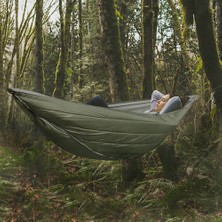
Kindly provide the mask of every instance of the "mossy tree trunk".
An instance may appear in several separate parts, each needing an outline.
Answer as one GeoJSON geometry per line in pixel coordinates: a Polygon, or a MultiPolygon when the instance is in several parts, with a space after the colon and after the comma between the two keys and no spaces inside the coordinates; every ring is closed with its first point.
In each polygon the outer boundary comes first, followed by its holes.
{"type": "MultiPolygon", "coordinates": [[[[164,177],[173,181],[178,180],[178,161],[176,157],[175,146],[174,134],[173,134],[171,135],[170,135],[167,141],[159,146],[158,147],[157,152],[158,150],[158,155],[163,167],[163,173],[164,177]]],[[[172,12],[173,22],[173,27],[175,35],[178,38],[179,44],[181,48],[181,54],[187,70],[190,70],[190,65],[189,58],[185,41],[182,30],[181,22],[179,19],[179,17],[175,3],[173,0],[167,0],[169,5],[172,12]]],[[[179,89],[182,93],[185,93],[191,87],[189,86],[190,82],[188,78],[187,79],[184,73],[181,73],[182,69],[179,73],[179,71],[174,75],[177,75],[175,81],[178,77],[179,79],[178,83],[182,82],[184,84],[183,85],[179,87],[179,89]]],[[[175,93],[175,88],[178,88],[178,87],[175,87],[176,82],[174,82],[173,86],[171,90],[171,93],[175,93]]]]}
{"type": "MultiPolygon", "coordinates": [[[[3,44],[5,48],[8,40],[8,37],[12,35],[13,30],[8,31],[9,27],[8,26],[13,22],[11,21],[15,19],[16,28],[15,26],[16,33],[16,37],[15,35],[14,43],[11,55],[8,62],[7,67],[5,70],[5,78],[4,80],[5,88],[10,87],[22,87],[28,83],[25,83],[23,77],[27,69],[29,58],[32,53],[33,46],[36,39],[35,36],[35,9],[36,5],[34,4],[29,13],[25,10],[19,16],[19,0],[15,0],[15,13],[12,15],[9,9],[6,14],[4,24],[5,22],[4,28],[5,27],[3,44]],[[15,69],[14,69],[14,63],[16,59],[16,65],[15,69]],[[22,47],[20,47],[20,42],[22,42],[22,47]],[[14,70],[17,71],[14,73],[14,70]]],[[[15,108],[15,103],[10,96],[7,100],[6,124],[8,126],[13,125],[17,119],[17,111],[15,108]]],[[[28,1],[24,3],[24,8],[27,8],[28,1]]],[[[9,4],[6,8],[13,8],[9,4]]],[[[8,2],[12,2],[7,0],[8,5],[8,2]]]]}
{"type": "Polygon", "coordinates": [[[216,16],[217,32],[217,36],[218,46],[219,50],[220,60],[222,60],[222,1],[220,0],[216,0],[216,16]]]}
{"type": "Polygon", "coordinates": [[[66,76],[66,71],[68,55],[70,42],[70,35],[71,17],[73,10],[75,0],[67,0],[66,2],[66,6],[65,21],[64,18],[63,11],[62,0],[59,0],[59,4],[60,22],[61,32],[60,36],[61,46],[59,58],[56,69],[55,78],[55,85],[54,96],[60,98],[64,98],[65,89],[64,88],[66,76]]]}
{"type": "Polygon", "coordinates": [[[76,34],[75,25],[76,27],[76,18],[73,12],[71,16],[71,20],[70,31],[71,29],[70,38],[70,67],[72,71],[72,73],[70,77],[69,91],[70,95],[70,99],[73,100],[74,90],[74,84],[78,83],[77,82],[78,77],[76,72],[75,69],[75,60],[76,48],[77,48],[75,36],[76,34]]]}
{"type": "Polygon", "coordinates": [[[127,42],[128,44],[127,38],[128,32],[127,28],[127,23],[129,15],[129,11],[128,7],[130,2],[129,0],[120,0],[119,5],[121,17],[119,21],[120,35],[121,43],[123,51],[124,57],[125,55],[125,54],[127,47],[127,42]]]}
{"type": "Polygon", "coordinates": [[[185,10],[185,17],[188,24],[192,24],[193,20],[193,15],[195,20],[195,21],[200,53],[205,71],[208,79],[211,85],[212,90],[214,91],[214,95],[217,108],[219,116],[219,133],[220,143],[217,150],[215,157],[217,171],[216,173],[216,177],[221,186],[222,182],[222,124],[222,70],[219,57],[214,30],[212,16],[212,11],[210,7],[210,0],[182,0],[183,5],[185,10]]]}
{"type": "Polygon", "coordinates": [[[64,21],[62,0],[59,0],[59,5],[60,23],[60,42],[61,46],[60,51],[59,58],[56,69],[55,78],[55,83],[54,96],[59,98],[63,98],[63,87],[65,79],[65,48],[64,31],[64,21]]]}
{"type": "MultiPolygon", "coordinates": [[[[206,72],[207,77],[210,82],[212,89],[214,90],[219,87],[222,87],[222,71],[217,48],[212,18],[212,13],[209,5],[210,1],[211,0],[207,0],[201,1],[196,0],[194,6],[194,16],[195,20],[198,39],[200,52],[203,63],[204,68],[206,72]]],[[[219,104],[222,102],[218,101],[217,105],[221,105],[219,104]]]]}
{"type": "MultiPolygon", "coordinates": [[[[186,31],[182,30],[184,25],[178,13],[178,9],[174,1],[172,0],[167,0],[170,7],[172,11],[173,23],[173,28],[175,35],[178,39],[179,45],[181,48],[181,55],[180,70],[177,71],[175,75],[177,75],[175,78],[177,87],[174,88],[178,89],[176,91],[172,91],[173,94],[188,94],[186,95],[192,94],[191,89],[191,72],[192,72],[190,64],[190,59],[187,48],[186,41],[187,29],[186,31]]],[[[177,47],[177,44],[175,44],[175,47],[177,47]]]]}
{"type": "Polygon", "coordinates": [[[96,0],[99,8],[101,27],[103,48],[105,53],[106,59],[106,64],[108,68],[110,76],[110,90],[112,97],[113,102],[124,101],[128,100],[129,97],[128,92],[128,88],[127,79],[126,75],[122,49],[120,39],[120,35],[118,22],[115,10],[114,0],[106,1],[108,0],[96,0]]]}
{"type": "Polygon", "coordinates": [[[151,96],[153,89],[153,57],[154,53],[153,36],[153,17],[152,4],[152,0],[142,0],[142,36],[143,64],[143,70],[144,74],[143,83],[143,99],[149,99],[151,96]]]}
{"type": "Polygon", "coordinates": [[[3,62],[3,53],[4,55],[3,48],[3,20],[2,15],[3,17],[2,8],[2,0],[0,0],[0,134],[4,129],[4,125],[5,127],[4,120],[5,122],[4,115],[5,100],[4,91],[4,79],[3,62]]]}
{"type": "Polygon", "coordinates": [[[78,0],[78,6],[79,8],[78,13],[79,11],[78,15],[79,19],[78,17],[79,25],[79,63],[78,61],[79,67],[78,67],[79,69],[79,73],[78,77],[79,87],[81,88],[83,87],[83,83],[82,66],[82,62],[83,46],[83,33],[82,16],[82,0],[78,0]]]}
{"type": "MultiPolygon", "coordinates": [[[[115,11],[115,7],[114,0],[97,0],[98,5],[99,7],[102,35],[103,48],[105,53],[106,59],[106,63],[109,70],[110,76],[110,90],[112,97],[113,102],[124,101],[129,99],[128,91],[128,87],[125,69],[125,65],[123,57],[123,53],[121,45],[119,27],[115,11]]],[[[142,174],[142,167],[140,159],[134,159],[130,160],[122,160],[122,178],[125,185],[141,176],[142,174]]]]}
{"type": "Polygon", "coordinates": [[[188,67],[189,69],[190,65],[189,56],[187,50],[186,44],[182,30],[181,21],[180,21],[176,6],[173,0],[167,0],[170,7],[172,11],[172,15],[174,24],[173,28],[176,36],[177,36],[179,44],[181,48],[181,52],[183,59],[184,62],[187,68],[188,67]]]}
{"type": "Polygon", "coordinates": [[[19,13],[19,1],[17,0],[15,2],[15,17],[16,33],[15,41],[16,55],[16,80],[21,80],[20,73],[20,52],[19,41],[20,37],[19,34],[20,36],[19,29],[19,21],[18,17],[19,13]]]}
{"type": "MultiPolygon", "coordinates": [[[[155,49],[157,36],[158,19],[159,11],[159,0],[153,0],[152,5],[152,10],[154,14],[153,17],[153,49],[155,49]]],[[[153,79],[154,79],[156,75],[156,70],[155,59],[153,56],[153,79]]],[[[155,80],[153,83],[153,87],[154,89],[156,88],[155,85],[155,80]]]]}
{"type": "Polygon", "coordinates": [[[155,49],[157,34],[158,21],[159,7],[159,0],[152,0],[152,10],[154,14],[153,15],[153,19],[152,17],[153,23],[153,48],[155,49]]]}
{"type": "Polygon", "coordinates": [[[35,90],[40,93],[44,93],[44,81],[43,62],[43,29],[42,25],[43,21],[43,0],[36,0],[36,15],[35,26],[36,50],[36,61],[35,80],[35,90]]]}
{"type": "Polygon", "coordinates": [[[207,77],[209,79],[212,89],[216,92],[214,94],[218,112],[219,116],[219,135],[221,140],[219,146],[217,150],[217,155],[215,156],[217,163],[217,172],[216,177],[220,184],[222,184],[222,70],[218,53],[216,43],[214,32],[212,17],[212,12],[210,8],[210,0],[206,0],[202,2],[196,0],[195,3],[194,14],[200,51],[207,77]]]}

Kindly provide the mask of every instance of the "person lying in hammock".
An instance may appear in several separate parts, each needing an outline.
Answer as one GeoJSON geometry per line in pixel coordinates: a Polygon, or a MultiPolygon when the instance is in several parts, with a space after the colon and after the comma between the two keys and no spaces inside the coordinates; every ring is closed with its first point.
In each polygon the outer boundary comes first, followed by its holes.
{"type": "MultiPolygon", "coordinates": [[[[189,97],[185,96],[175,96],[168,94],[163,94],[157,90],[154,90],[151,96],[151,108],[143,113],[157,113],[162,114],[166,113],[182,108],[185,103],[189,100],[189,97]]],[[[96,96],[87,102],[86,103],[86,104],[91,105],[104,107],[108,108],[108,106],[104,99],[103,98],[99,96],[96,96]]]]}
{"type": "Polygon", "coordinates": [[[151,104],[150,109],[144,112],[145,113],[155,112],[161,114],[167,113],[178,109],[182,108],[182,104],[181,100],[179,96],[173,96],[169,94],[165,94],[165,95],[158,91],[159,90],[154,90],[151,96],[151,104]]]}

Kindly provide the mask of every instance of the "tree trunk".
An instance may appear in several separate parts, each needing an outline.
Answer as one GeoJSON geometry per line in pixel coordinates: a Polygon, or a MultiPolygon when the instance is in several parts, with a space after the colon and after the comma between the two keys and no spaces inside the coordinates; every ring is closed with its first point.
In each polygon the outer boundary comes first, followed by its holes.
{"type": "Polygon", "coordinates": [[[127,48],[127,36],[128,32],[127,27],[127,22],[129,14],[128,6],[130,2],[129,0],[121,0],[119,4],[120,6],[120,10],[121,18],[119,23],[120,33],[121,44],[122,46],[124,56],[127,48]]]}
{"type": "Polygon", "coordinates": [[[212,14],[209,6],[209,2],[210,0],[201,1],[199,0],[195,0],[194,7],[194,15],[196,26],[197,35],[199,44],[200,53],[203,63],[203,64],[206,74],[207,77],[210,82],[212,89],[214,90],[219,87],[222,87],[222,72],[219,58],[217,48],[216,41],[214,33],[213,23],[212,18],[212,14]]]}
{"type": "Polygon", "coordinates": [[[153,90],[153,54],[154,50],[153,45],[153,17],[152,4],[152,0],[143,0],[142,3],[142,29],[143,33],[142,35],[143,47],[142,45],[143,53],[143,63],[144,67],[143,70],[144,74],[143,83],[143,99],[147,99],[150,98],[153,90]]]}
{"type": "Polygon", "coordinates": [[[102,37],[103,47],[106,57],[106,63],[108,67],[110,76],[110,90],[112,97],[113,102],[121,101],[125,101],[129,99],[128,91],[128,87],[126,75],[122,49],[120,39],[120,35],[118,23],[115,11],[114,0],[106,1],[108,0],[97,0],[98,5],[99,7],[101,27],[102,27],[102,37]]]}
{"type": "MultiPolygon", "coordinates": [[[[181,67],[180,72],[177,72],[177,82],[178,86],[177,88],[177,94],[184,94],[188,95],[192,93],[191,90],[191,73],[190,60],[187,49],[186,44],[186,40],[183,33],[182,28],[181,21],[179,20],[179,16],[177,10],[178,10],[173,0],[168,0],[168,3],[172,11],[172,15],[174,23],[173,22],[173,27],[176,38],[177,37],[179,44],[181,48],[181,67]]],[[[176,92],[172,92],[172,93],[176,93],[176,92]]]]}
{"type": "MultiPolygon", "coordinates": [[[[11,57],[9,60],[6,73],[4,82],[5,88],[10,87],[22,87],[26,84],[23,77],[27,66],[29,57],[32,52],[33,46],[35,39],[35,15],[34,17],[35,9],[35,3],[26,18],[25,15],[27,14],[26,10],[23,11],[20,22],[18,22],[19,20],[18,0],[14,0],[16,1],[15,11],[16,25],[16,36],[14,42],[14,47],[12,51],[11,57]],[[16,74],[13,74],[13,62],[16,58],[16,74]],[[22,47],[20,47],[20,41],[22,41],[22,47]]],[[[12,124],[13,126],[17,118],[17,111],[15,108],[15,103],[10,96],[7,102],[7,108],[6,125],[10,126],[12,124]]],[[[27,1],[25,1],[24,8],[27,8],[27,1]]],[[[6,23],[10,23],[10,20],[6,23]]],[[[9,14],[7,17],[10,18],[9,14]]],[[[7,39],[7,35],[5,38],[7,39]]]]}
{"type": "Polygon", "coordinates": [[[79,60],[78,65],[79,63],[79,73],[78,80],[80,89],[81,88],[83,87],[83,83],[82,66],[82,60],[83,44],[83,32],[82,28],[83,30],[82,21],[82,0],[78,0],[79,4],[79,60]]]}
{"type": "Polygon", "coordinates": [[[182,31],[178,13],[177,14],[177,9],[173,0],[168,0],[168,3],[172,11],[172,15],[174,23],[174,31],[176,36],[177,36],[179,42],[180,48],[181,46],[181,51],[184,63],[185,63],[188,68],[190,67],[189,56],[187,51],[187,47],[186,46],[184,37],[182,31]]]}
{"type": "Polygon", "coordinates": [[[132,183],[134,181],[140,180],[144,178],[145,174],[143,173],[143,169],[142,162],[140,158],[133,158],[135,159],[122,160],[122,179],[125,187],[126,187],[132,183]]]}
{"type": "Polygon", "coordinates": [[[4,87],[4,79],[3,62],[3,53],[4,55],[3,48],[3,20],[2,15],[3,17],[2,10],[2,0],[0,0],[0,135],[3,132],[5,124],[4,111],[5,104],[4,87]]]}
{"type": "Polygon", "coordinates": [[[217,32],[217,36],[218,46],[219,50],[220,60],[222,60],[222,1],[220,0],[216,0],[216,18],[217,32]]]}
{"type": "Polygon", "coordinates": [[[70,42],[70,33],[71,19],[71,15],[73,11],[75,0],[67,0],[66,5],[66,7],[65,22],[63,18],[63,13],[62,0],[59,0],[60,23],[61,29],[61,38],[60,36],[61,42],[61,47],[60,54],[58,62],[56,69],[55,80],[55,85],[54,96],[60,98],[64,98],[64,94],[65,90],[64,87],[66,75],[66,70],[68,55],[69,48],[70,42]]]}
{"type": "Polygon", "coordinates": [[[77,78],[78,80],[77,73],[75,73],[75,56],[76,48],[75,33],[76,35],[75,26],[76,20],[74,13],[72,13],[71,20],[71,24],[70,28],[71,32],[70,35],[70,67],[72,71],[72,73],[70,77],[69,94],[70,92],[70,100],[73,100],[74,90],[74,84],[77,83],[77,78]]]}
{"type": "MultiPolygon", "coordinates": [[[[220,143],[217,150],[215,158],[216,164],[216,178],[220,185],[222,184],[222,140],[222,81],[222,70],[221,66],[214,33],[213,23],[212,16],[212,12],[210,8],[210,0],[196,0],[191,3],[186,2],[188,1],[183,0],[183,4],[185,9],[185,13],[187,14],[186,18],[191,18],[193,13],[195,21],[200,53],[205,71],[208,79],[214,92],[214,96],[219,116],[219,133],[220,143]]],[[[191,19],[187,19],[189,23],[192,23],[191,19]]]]}
{"type": "Polygon", "coordinates": [[[16,35],[15,40],[16,56],[16,79],[19,80],[20,78],[19,79],[20,73],[20,56],[19,41],[20,38],[19,33],[19,23],[18,19],[19,11],[19,1],[17,0],[15,2],[15,14],[16,20],[15,18],[16,28],[16,35]]]}
{"type": "Polygon", "coordinates": [[[36,44],[36,61],[35,80],[35,85],[36,91],[40,93],[44,93],[44,87],[43,83],[44,79],[43,66],[43,30],[42,26],[43,14],[43,0],[36,0],[36,17],[35,26],[36,44]]]}
{"type": "MultiPolygon", "coordinates": [[[[104,50],[106,55],[107,63],[109,69],[111,85],[111,91],[113,98],[113,102],[122,101],[128,100],[129,97],[128,92],[127,80],[126,78],[125,67],[120,39],[119,27],[118,25],[117,18],[115,13],[114,0],[106,1],[108,0],[97,0],[98,5],[100,10],[100,16],[102,31],[102,37],[104,50]]],[[[136,179],[141,178],[142,170],[141,163],[139,159],[134,159],[130,160],[122,160],[122,177],[124,185],[126,185],[136,179]]]]}
{"type": "Polygon", "coordinates": [[[159,0],[152,0],[152,9],[154,14],[153,15],[153,49],[155,49],[156,43],[157,32],[158,22],[159,6],[159,0]]]}
{"type": "MultiPolygon", "coordinates": [[[[153,48],[155,52],[156,43],[157,35],[158,20],[159,8],[159,0],[152,0],[152,9],[154,14],[153,17],[153,48]]],[[[155,78],[156,74],[156,70],[155,59],[153,55],[153,79],[155,78]]],[[[155,81],[153,81],[153,86],[154,90],[156,88],[155,85],[155,81]]]]}

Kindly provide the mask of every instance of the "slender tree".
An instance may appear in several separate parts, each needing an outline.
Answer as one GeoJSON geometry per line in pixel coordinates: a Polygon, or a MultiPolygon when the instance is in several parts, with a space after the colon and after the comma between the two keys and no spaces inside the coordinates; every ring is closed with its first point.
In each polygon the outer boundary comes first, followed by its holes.
{"type": "Polygon", "coordinates": [[[159,0],[152,0],[152,4],[153,18],[153,48],[155,49],[156,44],[157,32],[158,22],[159,6],[159,0]]]}
{"type": "MultiPolygon", "coordinates": [[[[5,70],[5,75],[4,82],[5,88],[10,87],[22,87],[25,85],[24,76],[29,60],[32,51],[35,38],[35,18],[34,14],[35,10],[35,3],[28,13],[26,12],[27,6],[27,0],[24,3],[24,10],[19,17],[19,0],[14,0],[12,1],[7,1],[6,8],[7,8],[6,13],[4,24],[3,47],[7,53],[8,42],[11,46],[10,40],[11,42],[11,36],[13,36],[14,45],[13,45],[12,49],[9,53],[10,57],[6,56],[8,57],[4,61],[6,69],[5,70]],[[15,32],[9,28],[13,25],[11,24],[15,24],[15,32]],[[11,11],[11,8],[16,10],[13,15],[11,11]],[[15,7],[14,7],[8,3],[14,3],[15,7]],[[21,19],[19,23],[19,18],[21,19]],[[22,45],[22,47],[19,46],[22,45]]],[[[15,121],[15,116],[17,120],[17,118],[14,107],[14,103],[9,96],[7,103],[7,109],[6,124],[9,125],[15,121]]],[[[28,76],[28,77],[30,80],[30,76],[28,76]]]]}
{"type": "Polygon", "coordinates": [[[126,75],[122,49],[120,39],[120,35],[118,23],[115,8],[114,0],[106,1],[108,0],[97,0],[99,8],[101,25],[102,29],[102,35],[103,47],[105,52],[106,60],[110,76],[110,90],[112,97],[113,102],[121,101],[125,101],[129,98],[128,91],[128,87],[126,75]]]}
{"type": "Polygon", "coordinates": [[[63,98],[64,96],[65,89],[64,88],[66,76],[66,68],[67,64],[68,56],[70,41],[70,34],[71,20],[71,16],[73,9],[75,1],[76,0],[68,0],[66,1],[66,5],[65,22],[64,19],[62,1],[63,0],[59,0],[60,23],[61,29],[61,38],[60,36],[61,43],[61,47],[59,59],[56,69],[56,72],[54,96],[59,98],[63,98]]]}
{"type": "Polygon", "coordinates": [[[128,42],[127,40],[128,32],[127,28],[128,30],[127,21],[128,23],[129,11],[128,6],[130,1],[128,0],[120,0],[119,6],[120,8],[120,16],[121,16],[119,24],[120,32],[120,36],[122,47],[124,54],[124,56],[127,48],[127,44],[128,42]]]}
{"type": "MultiPolygon", "coordinates": [[[[117,18],[115,11],[115,7],[114,0],[109,1],[105,0],[97,0],[100,12],[100,16],[102,31],[103,46],[107,60],[107,65],[109,70],[111,86],[110,87],[114,102],[127,100],[129,98],[128,91],[127,81],[126,77],[124,60],[123,55],[120,38],[119,28],[117,18]]],[[[125,185],[129,182],[138,178],[142,176],[142,167],[140,159],[134,159],[130,160],[122,160],[122,178],[125,185]]]]}
{"type": "Polygon", "coordinates": [[[44,82],[43,63],[43,29],[42,25],[43,19],[43,0],[36,0],[36,9],[35,7],[36,13],[35,28],[36,46],[36,61],[35,80],[35,87],[37,92],[43,93],[44,91],[44,87],[43,82],[44,82]]]}
{"type": "Polygon", "coordinates": [[[83,46],[83,33],[82,16],[82,0],[78,0],[79,14],[78,19],[79,17],[79,73],[78,77],[79,81],[79,87],[82,88],[83,84],[82,67],[82,62],[83,46]]]}
{"type": "MultiPolygon", "coordinates": [[[[173,24],[173,28],[175,36],[178,40],[178,44],[176,41],[175,46],[175,52],[179,42],[179,44],[181,53],[180,52],[181,58],[180,71],[175,72],[175,80],[177,79],[177,87],[180,92],[176,92],[179,93],[190,94],[191,92],[191,81],[189,81],[191,78],[191,70],[190,59],[187,48],[185,34],[187,33],[182,31],[184,26],[186,27],[180,19],[180,15],[178,14],[178,10],[176,5],[174,1],[172,0],[168,0],[168,3],[170,7],[172,12],[173,24]]],[[[175,91],[171,93],[176,93],[175,91]]]]}
{"type": "Polygon", "coordinates": [[[181,53],[183,57],[183,60],[186,65],[186,67],[190,68],[190,59],[187,50],[186,44],[182,30],[181,21],[180,21],[176,6],[173,0],[168,0],[168,3],[172,11],[173,23],[174,23],[173,25],[174,27],[173,28],[176,36],[177,36],[179,44],[181,48],[181,53]]]}
{"type": "Polygon", "coordinates": [[[220,60],[222,60],[222,1],[220,0],[216,0],[216,20],[217,36],[218,46],[219,50],[220,60]]]}
{"type": "Polygon", "coordinates": [[[75,57],[77,45],[76,40],[76,22],[77,24],[76,19],[75,13],[72,13],[71,18],[71,22],[70,31],[71,29],[70,38],[70,63],[69,65],[72,71],[72,73],[70,77],[70,80],[69,91],[71,101],[73,99],[74,91],[74,85],[77,81],[77,74],[75,70],[75,57]]]}
{"type": "Polygon", "coordinates": [[[4,55],[3,48],[3,15],[2,0],[0,0],[0,134],[3,131],[5,123],[4,125],[4,100],[5,102],[4,95],[4,78],[3,61],[3,53],[4,55]]]}
{"type": "MultiPolygon", "coordinates": [[[[34,16],[35,7],[32,8],[29,13],[26,12],[27,2],[27,0],[26,0],[24,4],[24,8],[25,8],[22,14],[21,19],[19,26],[19,27],[16,28],[16,33],[17,33],[14,39],[14,43],[12,51],[7,66],[6,75],[5,73],[6,78],[5,83],[6,81],[6,86],[10,86],[11,85],[15,86],[16,78],[21,78],[21,75],[23,75],[33,44],[34,40],[34,35],[35,31],[34,24],[35,17],[34,16]],[[20,65],[19,69],[20,69],[19,73],[16,74],[18,75],[14,75],[13,70],[15,57],[19,57],[20,58],[16,59],[16,63],[19,63],[19,61],[17,61],[21,59],[20,64],[17,64],[17,68],[16,67],[17,70],[20,65]],[[17,50],[19,49],[19,45],[20,45],[22,41],[23,51],[18,54],[17,50]],[[27,53],[27,48],[29,49],[27,53]],[[27,14],[27,17],[24,16],[27,14]]],[[[7,19],[5,27],[4,36],[5,36],[3,41],[5,46],[6,45],[10,35],[11,35],[9,27],[13,22],[14,18],[10,12],[10,6],[7,6],[8,9],[6,15],[6,19],[7,19]]],[[[7,3],[8,5],[8,0],[7,3]]]]}
{"type": "Polygon", "coordinates": [[[142,37],[143,47],[142,45],[143,55],[143,70],[144,74],[143,83],[143,98],[150,98],[151,94],[153,90],[153,56],[154,52],[153,43],[153,17],[152,4],[152,0],[143,0],[142,3],[142,33],[143,31],[142,37]]]}
{"type": "MultiPolygon", "coordinates": [[[[156,44],[157,36],[158,21],[159,9],[159,0],[152,0],[152,4],[153,18],[152,17],[153,21],[153,43],[154,55],[155,53],[156,44]]],[[[155,56],[153,56],[153,77],[155,78],[156,73],[155,56]]],[[[153,83],[153,88],[157,88],[155,86],[155,80],[153,83]]]]}
{"type": "Polygon", "coordinates": [[[20,75],[20,56],[19,41],[20,37],[18,36],[20,35],[19,28],[19,23],[18,19],[19,11],[19,0],[15,0],[15,16],[16,20],[15,18],[16,28],[15,26],[16,32],[15,41],[16,57],[16,82],[19,77],[20,75]]]}

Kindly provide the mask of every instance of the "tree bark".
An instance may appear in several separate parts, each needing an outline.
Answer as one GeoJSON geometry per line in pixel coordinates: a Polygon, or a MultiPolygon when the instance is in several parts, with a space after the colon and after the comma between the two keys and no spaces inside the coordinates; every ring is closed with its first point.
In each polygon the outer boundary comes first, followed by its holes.
{"type": "MultiPolygon", "coordinates": [[[[100,17],[102,32],[103,47],[105,52],[107,65],[109,70],[110,75],[111,87],[111,93],[113,97],[113,102],[124,101],[129,99],[128,91],[128,87],[125,69],[125,65],[123,57],[123,53],[121,45],[119,28],[117,18],[115,13],[114,0],[106,1],[108,0],[97,0],[100,12],[100,17]]],[[[134,159],[130,160],[122,160],[122,177],[124,185],[126,185],[136,179],[141,178],[142,174],[142,165],[140,159],[134,159]]]]}
{"type": "MultiPolygon", "coordinates": [[[[220,185],[222,184],[222,124],[222,70],[219,57],[214,30],[212,16],[212,11],[210,7],[210,0],[196,0],[191,3],[187,4],[185,0],[182,1],[185,7],[185,13],[189,15],[185,17],[191,18],[193,13],[196,25],[196,29],[201,57],[206,74],[207,77],[211,85],[212,90],[214,91],[214,95],[219,117],[219,136],[220,142],[216,154],[215,158],[216,164],[216,178],[220,185]]],[[[193,22],[188,18],[189,24],[193,22]]]]}
{"type": "Polygon", "coordinates": [[[195,18],[197,33],[199,44],[200,52],[207,77],[210,82],[211,86],[213,90],[219,118],[219,134],[220,142],[216,154],[215,158],[216,162],[216,178],[219,184],[222,185],[222,70],[216,44],[216,41],[214,33],[212,17],[212,13],[210,9],[210,1],[208,0],[201,4],[200,1],[195,0],[195,4],[194,17],[195,18]]]}
{"type": "Polygon", "coordinates": [[[155,49],[156,43],[157,32],[158,22],[159,6],[159,0],[152,0],[152,9],[154,14],[153,15],[153,49],[155,49]]]}
{"type": "Polygon", "coordinates": [[[216,17],[217,37],[218,45],[220,60],[222,60],[222,1],[220,0],[216,0],[216,17]]]}
{"type": "Polygon", "coordinates": [[[35,27],[36,45],[36,61],[35,80],[35,90],[40,93],[44,93],[44,81],[43,62],[43,30],[42,26],[43,14],[43,0],[36,0],[36,14],[35,27]]]}
{"type": "Polygon", "coordinates": [[[203,64],[206,74],[207,77],[210,82],[211,86],[213,90],[222,85],[222,73],[216,42],[215,35],[213,26],[212,15],[209,4],[210,0],[206,0],[202,1],[198,0],[195,0],[194,7],[194,19],[195,19],[197,35],[199,44],[200,53],[203,63],[203,64]]]}
{"type": "Polygon", "coordinates": [[[19,31],[19,23],[18,19],[19,11],[19,1],[17,0],[15,2],[15,14],[16,20],[15,18],[16,28],[16,35],[15,40],[16,56],[16,79],[20,80],[19,79],[20,73],[20,54],[19,41],[20,37],[19,34],[20,36],[19,31]]]}
{"type": "Polygon", "coordinates": [[[60,54],[58,62],[56,69],[56,72],[54,96],[60,98],[64,98],[64,94],[65,90],[64,87],[66,75],[66,70],[68,55],[68,50],[70,43],[70,33],[71,19],[71,15],[73,11],[75,0],[67,0],[66,3],[66,9],[65,20],[64,22],[63,15],[62,0],[59,0],[60,23],[61,29],[61,38],[60,36],[61,43],[61,47],[60,54]]]}
{"type": "Polygon", "coordinates": [[[120,6],[120,12],[121,16],[119,24],[120,32],[121,45],[122,45],[123,52],[124,56],[127,48],[127,37],[128,33],[127,26],[127,22],[129,15],[128,4],[129,6],[130,1],[128,0],[121,0],[119,4],[120,6]]]}
{"type": "Polygon", "coordinates": [[[115,11],[114,0],[106,1],[108,0],[97,0],[98,5],[99,7],[101,27],[102,27],[102,36],[103,48],[105,53],[106,59],[106,64],[107,64],[110,76],[110,90],[112,97],[113,102],[124,101],[128,100],[129,96],[128,91],[128,87],[126,75],[122,49],[120,39],[120,35],[118,23],[117,18],[115,11]]]}
{"type": "Polygon", "coordinates": [[[172,11],[172,15],[174,23],[174,31],[176,36],[177,36],[179,42],[180,48],[181,46],[181,51],[184,63],[185,63],[188,68],[190,67],[189,56],[187,52],[187,49],[184,37],[182,31],[182,29],[180,23],[179,16],[177,12],[177,9],[173,0],[168,0],[168,3],[172,11]]]}
{"type": "MultiPolygon", "coordinates": [[[[157,34],[158,21],[159,7],[159,0],[152,0],[152,9],[154,14],[153,17],[153,47],[155,53],[156,42],[157,36],[157,34]]],[[[156,75],[156,70],[155,59],[153,56],[153,75],[154,79],[156,75]]],[[[153,87],[154,89],[156,88],[155,85],[155,80],[153,83],[153,87]]]]}
{"type": "Polygon", "coordinates": [[[153,89],[153,54],[154,50],[153,45],[153,17],[152,4],[152,0],[143,0],[142,3],[142,29],[143,35],[142,33],[142,38],[143,46],[142,44],[143,54],[143,70],[144,74],[143,83],[143,99],[149,99],[151,96],[153,89]]]}
{"type": "Polygon", "coordinates": [[[5,124],[4,123],[5,120],[4,115],[5,100],[4,93],[4,78],[3,61],[3,53],[4,55],[3,48],[3,21],[2,4],[2,0],[0,0],[0,135],[3,132],[5,124]]]}
{"type": "Polygon", "coordinates": [[[83,30],[82,21],[82,0],[78,0],[79,10],[79,63],[78,61],[79,67],[79,73],[78,80],[80,89],[81,88],[83,87],[83,83],[82,66],[82,61],[83,45],[83,32],[82,28],[83,30]]]}

